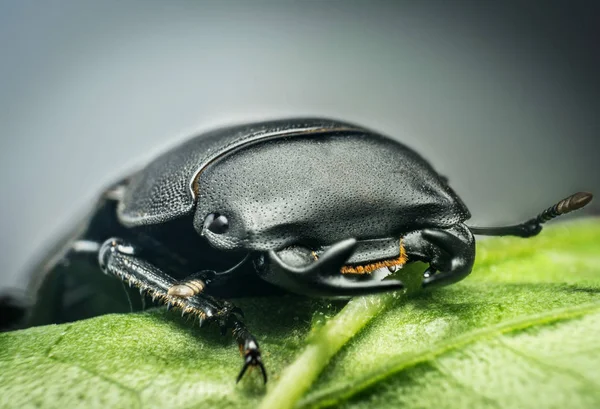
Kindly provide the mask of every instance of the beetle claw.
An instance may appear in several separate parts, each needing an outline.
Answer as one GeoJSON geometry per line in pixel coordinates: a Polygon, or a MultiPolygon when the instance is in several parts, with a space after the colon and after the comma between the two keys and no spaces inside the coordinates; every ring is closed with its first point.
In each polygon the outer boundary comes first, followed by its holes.
{"type": "Polygon", "coordinates": [[[260,370],[262,375],[263,381],[266,385],[267,381],[267,375],[266,370],[262,361],[260,354],[250,354],[246,356],[244,363],[236,380],[236,384],[240,381],[250,366],[251,367],[258,367],[260,370]]]}

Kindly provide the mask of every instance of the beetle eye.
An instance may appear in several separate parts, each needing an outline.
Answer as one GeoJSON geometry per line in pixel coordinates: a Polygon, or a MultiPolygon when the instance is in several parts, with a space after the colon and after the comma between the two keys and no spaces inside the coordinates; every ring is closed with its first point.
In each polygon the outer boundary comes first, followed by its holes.
{"type": "Polygon", "coordinates": [[[227,231],[229,226],[229,222],[227,218],[223,215],[216,213],[210,213],[205,219],[203,227],[216,234],[222,234],[227,231]]]}

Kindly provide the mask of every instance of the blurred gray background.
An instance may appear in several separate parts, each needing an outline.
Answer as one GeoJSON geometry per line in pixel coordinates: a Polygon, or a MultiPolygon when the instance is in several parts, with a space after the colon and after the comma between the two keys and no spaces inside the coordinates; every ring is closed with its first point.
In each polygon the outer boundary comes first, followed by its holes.
{"type": "MultiPolygon", "coordinates": [[[[56,235],[74,222],[103,186],[194,132],[222,125],[277,117],[314,115],[338,118],[367,126],[404,141],[434,163],[439,171],[448,176],[473,213],[472,225],[521,221],[576,190],[588,190],[600,194],[599,90],[600,50],[596,28],[600,23],[594,2],[527,2],[517,3],[475,2],[285,2],[271,3],[116,1],[18,1],[0,1],[0,189],[1,193],[0,288],[23,286],[23,272],[56,235]]],[[[598,199],[591,211],[598,212],[598,199]]]]}

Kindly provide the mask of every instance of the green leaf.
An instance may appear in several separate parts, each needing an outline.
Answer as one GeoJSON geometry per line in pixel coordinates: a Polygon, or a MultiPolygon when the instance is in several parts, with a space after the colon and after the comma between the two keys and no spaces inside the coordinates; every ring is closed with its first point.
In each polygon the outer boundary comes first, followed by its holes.
{"type": "MultiPolygon", "coordinates": [[[[70,324],[45,326],[0,335],[0,408],[29,407],[55,408],[86,407],[160,408],[255,407],[260,405],[264,408],[345,406],[350,407],[394,407],[441,408],[488,407],[501,408],[600,407],[600,355],[596,340],[600,338],[600,220],[588,219],[577,222],[559,223],[532,239],[490,239],[479,242],[477,262],[471,277],[453,286],[428,293],[394,294],[357,298],[347,304],[290,297],[240,300],[237,304],[244,309],[248,325],[258,338],[271,379],[265,390],[256,371],[237,385],[234,380],[242,362],[231,340],[220,335],[217,328],[196,328],[161,308],[138,314],[109,315],[70,324]]],[[[422,271],[423,265],[403,270],[400,278],[414,284],[422,271]]]]}

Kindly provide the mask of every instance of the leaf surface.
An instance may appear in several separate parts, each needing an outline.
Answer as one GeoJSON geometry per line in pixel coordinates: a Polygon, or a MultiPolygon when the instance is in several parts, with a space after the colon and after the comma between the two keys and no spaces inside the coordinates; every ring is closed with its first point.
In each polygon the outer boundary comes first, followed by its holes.
{"type": "MultiPolygon", "coordinates": [[[[108,315],[70,324],[54,325],[0,334],[0,408],[29,407],[54,408],[86,407],[143,408],[244,408],[260,406],[264,408],[345,406],[350,408],[373,407],[457,408],[472,407],[511,408],[600,408],[600,348],[596,343],[600,336],[600,220],[586,219],[575,222],[556,224],[531,240],[504,238],[479,241],[476,267],[469,278],[451,287],[425,293],[389,294],[354,299],[348,304],[289,296],[235,301],[244,310],[248,325],[258,337],[271,380],[265,389],[256,371],[237,385],[233,382],[242,362],[231,339],[221,336],[217,328],[197,328],[161,308],[134,314],[108,315]]],[[[401,279],[414,284],[424,266],[416,266],[401,271],[401,279]]]]}

